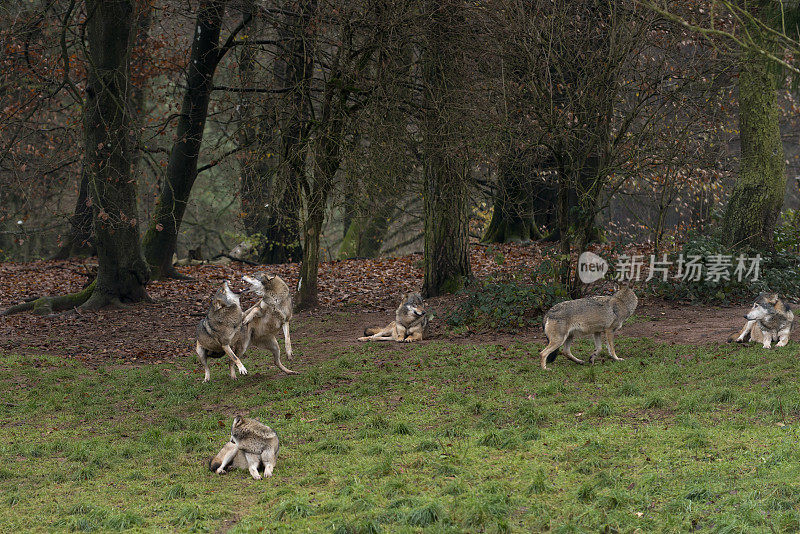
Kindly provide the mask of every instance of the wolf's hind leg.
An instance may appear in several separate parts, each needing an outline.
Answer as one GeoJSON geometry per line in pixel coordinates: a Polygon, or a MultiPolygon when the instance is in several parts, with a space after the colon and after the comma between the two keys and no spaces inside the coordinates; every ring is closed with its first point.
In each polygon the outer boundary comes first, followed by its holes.
{"type": "Polygon", "coordinates": [[[782,347],[787,345],[790,337],[791,327],[786,327],[778,331],[778,335],[779,341],[775,346],[782,347]]]}
{"type": "Polygon", "coordinates": [[[614,361],[623,361],[623,359],[618,357],[616,354],[614,343],[614,335],[613,330],[606,330],[605,334],[607,346],[608,346],[609,353],[614,361]]]}
{"type": "Polygon", "coordinates": [[[596,357],[601,353],[602,349],[602,338],[601,333],[598,332],[593,335],[595,348],[590,358],[591,364],[594,364],[596,357]]]}
{"type": "Polygon", "coordinates": [[[555,352],[564,344],[565,338],[560,335],[555,327],[551,325],[550,321],[546,320],[544,324],[544,332],[548,340],[548,344],[540,353],[540,365],[543,370],[547,370],[548,357],[555,352]]]}
{"type": "Polygon", "coordinates": [[[285,346],[287,358],[289,361],[293,360],[293,355],[291,342],[290,338],[289,327],[289,322],[284,322],[282,326],[285,342],[285,346]]]}
{"type": "Polygon", "coordinates": [[[284,372],[288,374],[299,374],[298,372],[290,370],[283,365],[280,358],[280,348],[278,342],[274,336],[269,336],[267,343],[267,348],[272,352],[274,357],[274,361],[277,367],[284,372]]]}
{"type": "Polygon", "coordinates": [[[763,348],[768,349],[772,348],[771,347],[772,339],[772,332],[768,330],[762,328],[763,336],[763,348]]]}
{"type": "Polygon", "coordinates": [[[225,469],[235,457],[239,450],[238,446],[234,445],[234,446],[228,448],[225,454],[221,459],[220,465],[215,472],[218,474],[225,474],[225,469]]]}
{"type": "Polygon", "coordinates": [[[204,368],[204,378],[203,382],[210,382],[210,371],[207,362],[206,353],[205,349],[201,346],[199,340],[196,343],[196,351],[198,355],[198,358],[204,368]]]}
{"type": "Polygon", "coordinates": [[[570,335],[568,335],[564,343],[564,351],[566,356],[570,359],[576,363],[580,364],[584,364],[584,361],[574,356],[571,351],[571,344],[574,338],[570,335]]]}

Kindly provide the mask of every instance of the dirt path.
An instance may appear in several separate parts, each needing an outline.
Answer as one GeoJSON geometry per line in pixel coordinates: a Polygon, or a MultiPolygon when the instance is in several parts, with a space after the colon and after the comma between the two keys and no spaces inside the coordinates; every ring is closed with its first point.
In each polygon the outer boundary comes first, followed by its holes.
{"type": "MultiPolygon", "coordinates": [[[[205,266],[188,269],[195,280],[187,282],[161,281],[151,284],[148,289],[155,302],[118,309],[107,309],[91,313],[78,312],[42,317],[28,313],[0,318],[0,353],[45,353],[81,360],[93,365],[173,362],[193,357],[194,328],[206,311],[209,297],[223,279],[233,280],[236,288],[243,273],[252,274],[258,269],[237,265],[231,267],[205,266]]],[[[400,290],[413,290],[421,274],[410,264],[415,258],[411,256],[404,259],[381,260],[369,268],[357,262],[334,262],[321,269],[323,305],[315,311],[297,314],[292,330],[294,340],[313,339],[314,343],[302,344],[302,356],[296,365],[299,369],[318,359],[329,358],[339,350],[353,345],[365,326],[380,326],[392,321],[400,290]],[[411,278],[398,285],[393,270],[403,268],[411,278]]],[[[647,337],[663,343],[680,344],[700,344],[722,342],[744,325],[745,307],[692,306],[642,299],[634,319],[623,328],[622,336],[647,337]]],[[[0,285],[0,309],[23,298],[79,290],[86,278],[77,262],[38,262],[29,264],[4,264],[0,285]]],[[[544,342],[541,327],[537,325],[513,334],[493,332],[469,333],[455,336],[439,321],[434,321],[431,340],[446,339],[456,343],[507,345],[516,342],[544,342]]],[[[296,265],[272,266],[270,271],[281,275],[291,283],[296,279],[296,265]]],[[[429,307],[441,311],[453,305],[452,297],[430,300],[429,307]]],[[[800,329],[795,329],[793,339],[800,342],[800,329]]]]}

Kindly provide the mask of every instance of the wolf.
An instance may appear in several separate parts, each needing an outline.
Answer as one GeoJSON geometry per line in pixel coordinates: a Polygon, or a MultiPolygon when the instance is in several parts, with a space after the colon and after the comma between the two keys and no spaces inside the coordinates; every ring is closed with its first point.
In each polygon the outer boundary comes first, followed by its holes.
{"type": "Polygon", "coordinates": [[[230,374],[232,378],[236,378],[236,368],[242,374],[247,374],[247,370],[237,356],[237,352],[241,355],[243,351],[234,350],[234,346],[241,346],[243,342],[241,329],[243,318],[243,314],[238,295],[231,290],[226,280],[222,287],[215,293],[210,307],[206,316],[198,325],[196,331],[196,350],[199,359],[204,368],[205,374],[203,382],[208,382],[210,378],[210,373],[206,357],[220,357],[226,354],[230,359],[230,374]]]}
{"type": "Polygon", "coordinates": [[[423,299],[419,293],[413,292],[405,296],[396,311],[395,320],[384,328],[366,328],[363,337],[359,337],[358,341],[387,341],[410,342],[423,340],[423,334],[427,334],[428,323],[429,319],[426,313],[423,299]]]}
{"type": "Polygon", "coordinates": [[[772,341],[777,341],[776,346],[781,347],[787,345],[793,326],[794,316],[790,306],[776,293],[770,291],[759,294],[749,312],[745,315],[746,325],[735,341],[739,343],[745,343],[751,341],[762,343],[763,348],[770,349],[772,341]]]}
{"type": "Polygon", "coordinates": [[[286,349],[287,359],[292,360],[293,356],[289,328],[289,322],[292,317],[292,301],[288,285],[278,276],[258,273],[253,277],[243,276],[242,280],[251,285],[248,290],[260,297],[260,301],[243,313],[242,332],[237,349],[243,355],[251,345],[270,350],[273,354],[275,363],[279,369],[288,374],[299,374],[283,366],[280,357],[280,349],[276,336],[282,331],[284,336],[286,349]]]}
{"type": "Polygon", "coordinates": [[[563,344],[567,358],[582,365],[584,360],[577,359],[571,352],[570,346],[574,338],[583,335],[593,335],[595,348],[590,359],[592,364],[603,348],[601,334],[605,333],[609,353],[613,360],[623,360],[616,355],[613,338],[615,331],[619,330],[624,322],[633,314],[638,304],[638,299],[630,285],[625,285],[617,290],[612,296],[594,296],[559,303],[552,307],[544,316],[543,323],[544,331],[549,343],[540,353],[540,362],[542,369],[547,370],[547,363],[554,360],[558,350],[563,344]]]}
{"type": "Polygon", "coordinates": [[[272,476],[276,462],[279,449],[279,442],[277,434],[269,427],[256,420],[237,415],[233,419],[230,442],[226,443],[216,456],[209,461],[209,469],[218,474],[225,474],[227,468],[247,468],[254,479],[258,480],[263,479],[259,471],[263,466],[264,477],[272,476]]]}

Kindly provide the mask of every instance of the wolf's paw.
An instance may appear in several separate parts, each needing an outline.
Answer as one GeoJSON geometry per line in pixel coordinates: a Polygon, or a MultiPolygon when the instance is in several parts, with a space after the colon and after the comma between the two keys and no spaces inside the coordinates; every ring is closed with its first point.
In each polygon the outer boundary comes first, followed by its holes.
{"type": "Polygon", "coordinates": [[[221,467],[217,469],[216,472],[219,475],[223,475],[227,474],[227,473],[224,468],[221,467]]]}
{"type": "Polygon", "coordinates": [[[248,374],[247,370],[243,365],[239,365],[238,368],[240,374],[244,375],[248,374]]]}
{"type": "Polygon", "coordinates": [[[253,474],[252,476],[254,480],[262,480],[262,476],[260,474],[256,473],[257,474],[253,474]]]}
{"type": "Polygon", "coordinates": [[[359,336],[358,341],[363,341],[361,342],[367,341],[370,339],[367,337],[360,337],[359,336]]]}

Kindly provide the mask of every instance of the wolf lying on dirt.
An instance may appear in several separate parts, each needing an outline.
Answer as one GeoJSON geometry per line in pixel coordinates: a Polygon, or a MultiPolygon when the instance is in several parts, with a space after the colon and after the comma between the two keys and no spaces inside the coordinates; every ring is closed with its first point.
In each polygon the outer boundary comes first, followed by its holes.
{"type": "Polygon", "coordinates": [[[747,322],[743,330],[735,340],[738,343],[745,343],[751,341],[762,344],[764,348],[770,349],[772,341],[778,341],[776,346],[781,347],[787,344],[793,327],[794,315],[788,304],[776,293],[765,292],[760,294],[755,301],[751,309],[745,316],[747,322]]]}
{"type": "Polygon", "coordinates": [[[563,344],[565,355],[571,360],[582,365],[585,362],[572,355],[570,346],[574,338],[583,335],[593,335],[594,339],[595,349],[590,358],[592,364],[602,349],[601,333],[605,333],[609,353],[613,360],[623,360],[616,355],[613,339],[615,331],[619,330],[624,322],[633,314],[638,304],[638,300],[630,285],[625,285],[611,296],[594,296],[558,303],[545,314],[543,322],[544,331],[549,343],[540,353],[540,362],[542,369],[547,370],[546,364],[554,360],[559,349],[563,344]]]}
{"type": "Polygon", "coordinates": [[[419,293],[413,292],[406,295],[396,311],[395,320],[384,328],[366,328],[363,337],[359,337],[358,341],[389,341],[408,342],[419,341],[423,339],[423,334],[427,333],[428,321],[423,299],[419,293]]]}
{"type": "Polygon", "coordinates": [[[216,456],[209,461],[209,469],[218,474],[226,474],[226,468],[247,468],[254,479],[258,480],[263,479],[258,470],[263,467],[264,477],[272,476],[276,462],[279,449],[279,441],[276,433],[269,427],[254,419],[247,418],[237,415],[234,419],[231,432],[231,440],[225,444],[216,456]]]}

